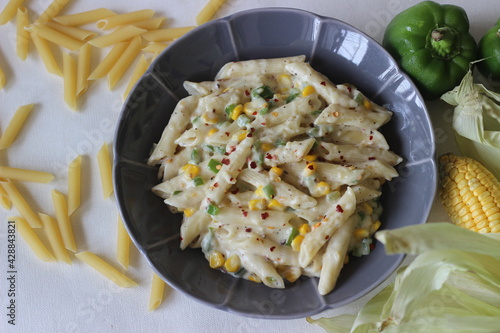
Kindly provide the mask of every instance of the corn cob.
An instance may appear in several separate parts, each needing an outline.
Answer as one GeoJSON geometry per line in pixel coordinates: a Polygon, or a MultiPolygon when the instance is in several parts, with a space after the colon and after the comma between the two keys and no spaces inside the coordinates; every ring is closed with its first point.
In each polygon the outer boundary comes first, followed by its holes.
{"type": "Polygon", "coordinates": [[[471,158],[446,154],[440,157],[441,191],[441,198],[443,205],[450,216],[452,222],[467,229],[482,233],[493,233],[500,232],[500,183],[490,171],[477,161],[471,158]]]}

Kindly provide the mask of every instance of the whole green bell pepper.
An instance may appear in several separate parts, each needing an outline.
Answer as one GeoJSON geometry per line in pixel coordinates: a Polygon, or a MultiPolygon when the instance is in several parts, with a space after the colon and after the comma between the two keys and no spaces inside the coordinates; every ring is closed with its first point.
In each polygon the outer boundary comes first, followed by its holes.
{"type": "Polygon", "coordinates": [[[383,40],[383,45],[386,49],[395,59],[402,68],[413,80],[426,100],[433,100],[438,98],[444,93],[452,89],[459,84],[469,68],[469,63],[477,59],[477,44],[469,32],[469,21],[466,13],[463,8],[453,5],[443,5],[430,1],[424,1],[403,11],[395,16],[386,28],[383,40]]]}
{"type": "Polygon", "coordinates": [[[486,33],[481,39],[478,46],[479,50],[479,59],[485,59],[477,63],[477,66],[480,72],[486,77],[490,78],[494,80],[500,80],[500,18],[495,25],[490,29],[486,33]]]}

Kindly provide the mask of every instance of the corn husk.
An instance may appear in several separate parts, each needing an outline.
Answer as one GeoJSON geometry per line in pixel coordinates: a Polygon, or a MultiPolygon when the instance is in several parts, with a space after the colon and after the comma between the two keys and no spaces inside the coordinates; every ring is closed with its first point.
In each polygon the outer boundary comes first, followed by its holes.
{"type": "Polygon", "coordinates": [[[469,70],[459,85],[452,90],[444,94],[441,99],[451,105],[455,106],[453,117],[453,125],[457,145],[462,155],[476,159],[480,162],[498,178],[500,178],[500,94],[494,92],[487,89],[484,85],[474,83],[472,70],[469,70]]]}
{"type": "MultiPolygon", "coordinates": [[[[416,254],[417,256],[411,264],[398,270],[395,282],[387,286],[367,303],[357,315],[351,327],[347,328],[336,322],[340,317],[314,319],[308,318],[309,322],[323,327],[327,332],[344,333],[369,333],[376,332],[399,333],[413,332],[440,333],[460,333],[497,332],[500,315],[500,239],[495,236],[490,237],[470,231],[448,223],[432,223],[379,232],[375,236],[385,245],[387,254],[396,253],[416,254]]],[[[342,320],[351,319],[344,315],[342,320]]]]}

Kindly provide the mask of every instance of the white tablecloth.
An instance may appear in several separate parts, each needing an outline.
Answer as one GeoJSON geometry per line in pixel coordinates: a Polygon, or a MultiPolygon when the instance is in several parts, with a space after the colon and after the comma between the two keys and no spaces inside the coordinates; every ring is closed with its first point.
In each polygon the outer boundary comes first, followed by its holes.
{"type": "MultiPolygon", "coordinates": [[[[18,235],[16,242],[14,297],[7,295],[10,287],[7,249],[7,218],[18,213],[14,210],[6,211],[0,207],[0,324],[0,332],[284,332],[322,332],[320,328],[308,324],[305,319],[285,320],[262,320],[243,317],[210,308],[170,288],[166,289],[163,304],[153,312],[147,311],[150,283],[152,272],[136,249],[131,250],[131,266],[127,273],[140,283],[138,287],[127,289],[117,287],[75,258],[72,265],[40,262],[18,235]],[[11,299],[16,300],[15,325],[8,324],[8,308],[11,299]]],[[[15,55],[15,22],[0,26],[0,64],[7,77],[6,87],[0,91],[0,133],[4,131],[9,120],[19,106],[35,102],[35,107],[24,128],[11,148],[0,152],[0,165],[51,172],[57,177],[50,184],[16,183],[34,210],[54,215],[50,192],[53,188],[66,194],[67,164],[78,154],[83,155],[83,172],[82,205],[71,218],[79,249],[92,251],[115,264],[117,210],[114,199],[103,199],[96,156],[98,150],[104,142],[112,143],[115,125],[122,106],[122,94],[128,79],[122,79],[114,90],[109,91],[105,79],[93,83],[84,97],[79,100],[79,111],[73,112],[64,104],[62,79],[46,72],[32,45],[28,59],[23,62],[15,55]]],[[[342,20],[364,31],[378,41],[382,40],[384,28],[395,14],[419,1],[413,0],[365,1],[361,0],[340,1],[323,0],[228,0],[217,14],[217,18],[247,9],[261,7],[294,7],[342,20]]],[[[120,13],[150,8],[167,17],[167,27],[195,25],[195,16],[207,0],[164,0],[121,1],[75,0],[65,9],[64,14],[105,7],[120,13]]],[[[497,1],[444,0],[464,7],[469,15],[472,33],[478,39],[498,18],[497,1]]],[[[455,150],[451,129],[451,108],[442,102],[428,103],[435,129],[438,154],[455,150]]],[[[354,313],[383,286],[380,286],[366,296],[344,307],[326,311],[314,317],[354,313]]],[[[49,4],[49,0],[26,1],[34,19],[49,4]]],[[[431,222],[448,220],[437,199],[429,218],[431,222]]],[[[0,8],[4,7],[6,0],[0,0],[0,8]]]]}

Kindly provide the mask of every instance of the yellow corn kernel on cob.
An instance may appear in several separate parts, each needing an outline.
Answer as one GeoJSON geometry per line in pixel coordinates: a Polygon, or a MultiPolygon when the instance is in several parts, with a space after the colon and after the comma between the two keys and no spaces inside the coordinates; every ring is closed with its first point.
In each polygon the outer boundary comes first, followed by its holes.
{"type": "Polygon", "coordinates": [[[490,171],[477,161],[471,158],[445,154],[440,157],[441,191],[441,198],[443,205],[450,216],[452,222],[464,228],[483,233],[496,232],[500,232],[500,183],[490,171]]]}

